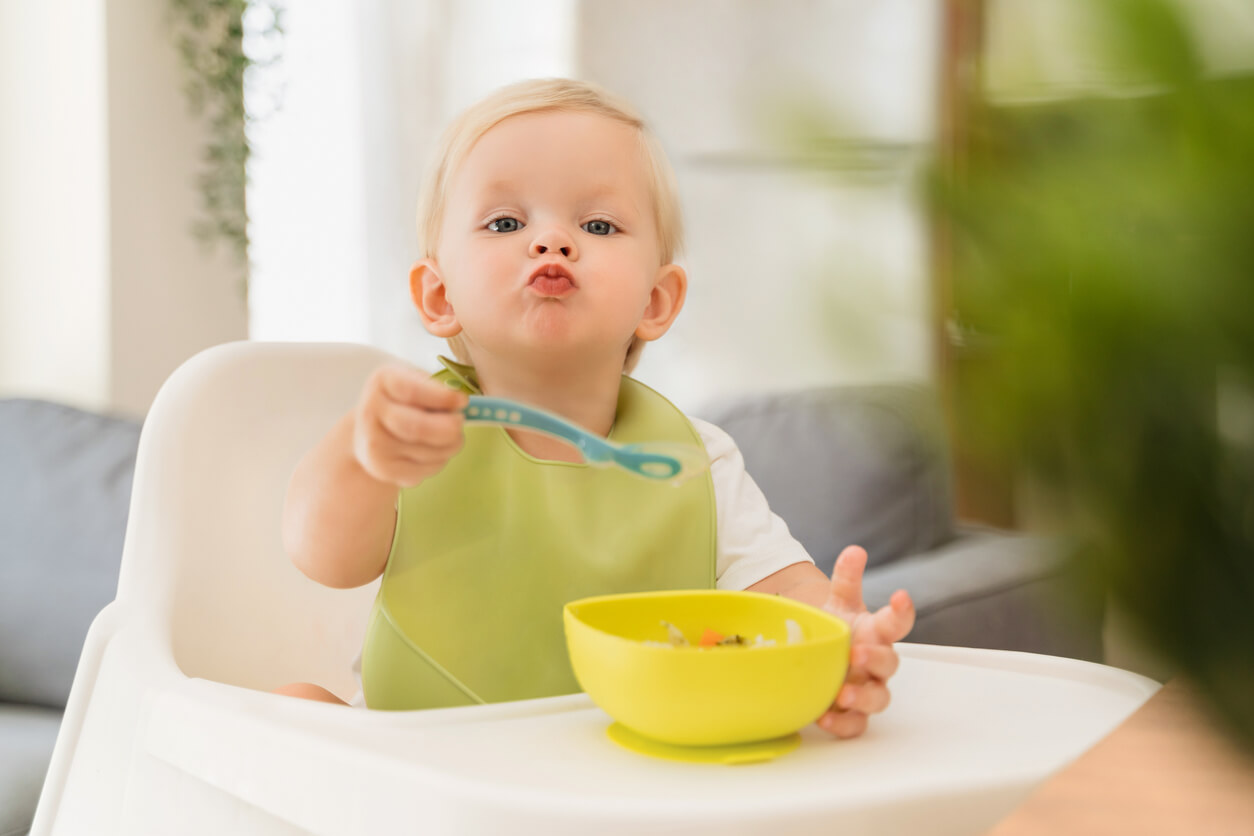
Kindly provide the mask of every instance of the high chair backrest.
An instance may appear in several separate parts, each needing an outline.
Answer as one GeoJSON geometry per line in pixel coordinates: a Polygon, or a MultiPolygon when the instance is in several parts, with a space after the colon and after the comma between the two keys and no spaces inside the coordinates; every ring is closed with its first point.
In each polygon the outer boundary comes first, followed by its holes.
{"type": "Polygon", "coordinates": [[[398,360],[376,349],[354,344],[237,343],[220,345],[195,356],[176,371],[160,390],[142,430],[118,591],[118,604],[151,615],[155,635],[170,640],[174,656],[185,675],[267,690],[290,681],[313,681],[347,697],[354,691],[350,665],[358,650],[377,582],[354,590],[332,590],[305,577],[288,559],[281,543],[281,513],[287,482],[297,460],[354,405],[369,373],[380,364],[398,360]]]}

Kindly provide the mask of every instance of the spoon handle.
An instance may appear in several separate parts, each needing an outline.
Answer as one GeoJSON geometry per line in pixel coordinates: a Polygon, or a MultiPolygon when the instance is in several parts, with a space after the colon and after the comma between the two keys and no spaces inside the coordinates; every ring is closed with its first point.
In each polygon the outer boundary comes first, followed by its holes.
{"type": "MultiPolygon", "coordinates": [[[[523,428],[547,434],[572,444],[579,449],[585,461],[591,464],[613,464],[637,475],[650,479],[668,481],[678,478],[685,471],[684,456],[676,456],[672,450],[651,449],[657,445],[641,444],[620,445],[601,438],[550,412],[507,399],[480,395],[470,395],[467,407],[463,411],[467,421],[523,428]]],[[[700,461],[698,465],[688,467],[689,475],[703,471],[709,466],[703,450],[696,454],[700,461]]]]}
{"type": "Polygon", "coordinates": [[[578,447],[588,462],[613,459],[614,449],[608,442],[552,413],[507,399],[472,394],[464,413],[467,421],[518,427],[540,432],[566,441],[578,447]]]}

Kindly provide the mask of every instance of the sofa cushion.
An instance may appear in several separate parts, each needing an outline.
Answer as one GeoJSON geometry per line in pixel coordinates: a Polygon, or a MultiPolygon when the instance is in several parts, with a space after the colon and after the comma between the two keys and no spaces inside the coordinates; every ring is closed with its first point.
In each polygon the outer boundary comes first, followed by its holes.
{"type": "Polygon", "coordinates": [[[768,395],[746,396],[713,404],[698,414],[727,431],[740,446],[748,472],[761,488],[771,506],[824,571],[829,573],[840,550],[853,543],[867,548],[871,567],[944,543],[954,535],[949,464],[935,391],[921,385],[894,384],[834,387],[768,395]]]}
{"type": "Polygon", "coordinates": [[[50,761],[61,720],[61,711],[31,706],[16,706],[0,704],[0,809],[0,836],[22,836],[28,832],[50,761]]]}
{"type": "Polygon", "coordinates": [[[871,609],[885,605],[896,588],[908,589],[917,607],[917,620],[908,642],[1034,652],[1102,662],[1103,605],[1100,594],[1095,598],[1077,576],[1077,566],[1068,562],[1063,546],[1052,538],[1036,535],[1023,535],[972,526],[961,526],[952,540],[929,552],[919,553],[867,573],[864,583],[864,598],[871,609]]]}
{"type": "Polygon", "coordinates": [[[115,595],[140,426],[135,420],[104,416],[45,401],[12,399],[0,400],[0,572],[0,701],[64,707],[89,623],[115,595]]]}

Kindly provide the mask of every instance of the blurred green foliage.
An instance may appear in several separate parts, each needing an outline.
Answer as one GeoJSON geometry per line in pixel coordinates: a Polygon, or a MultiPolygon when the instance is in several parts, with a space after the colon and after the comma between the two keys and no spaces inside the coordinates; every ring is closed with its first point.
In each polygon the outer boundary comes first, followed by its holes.
{"type": "Polygon", "coordinates": [[[935,172],[929,196],[952,235],[955,261],[954,306],[964,326],[983,336],[990,347],[959,395],[971,415],[971,432],[992,455],[1012,456],[1061,509],[1074,556],[1091,581],[1085,593],[1105,592],[1125,610],[1147,642],[1196,684],[1216,714],[1245,746],[1254,751],[1254,76],[1208,76],[1188,26],[1173,4],[1159,0],[1106,0],[1093,4],[1103,45],[1120,81],[1105,94],[1045,103],[995,106],[978,102],[964,118],[972,140],[961,165],[935,172]]]}

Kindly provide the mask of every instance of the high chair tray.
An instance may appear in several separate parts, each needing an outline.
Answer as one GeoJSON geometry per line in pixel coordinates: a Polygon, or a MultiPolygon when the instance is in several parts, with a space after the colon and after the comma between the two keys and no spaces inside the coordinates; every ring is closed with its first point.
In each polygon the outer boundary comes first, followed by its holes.
{"type": "Polygon", "coordinates": [[[980,834],[1015,807],[1032,788],[1097,742],[1159,689],[1157,683],[1135,674],[1091,663],[1032,654],[900,644],[901,668],[893,682],[893,704],[860,739],[837,742],[812,726],[803,732],[800,748],[772,762],[738,766],[687,764],[644,757],[618,747],[605,736],[611,720],[583,695],[426,712],[378,712],[297,701],[201,680],[185,679],[145,699],[131,761],[112,765],[127,774],[123,792],[92,817],[66,790],[52,833],[79,833],[72,822],[91,821],[92,833],[400,834],[405,833],[791,833],[980,834]]]}

